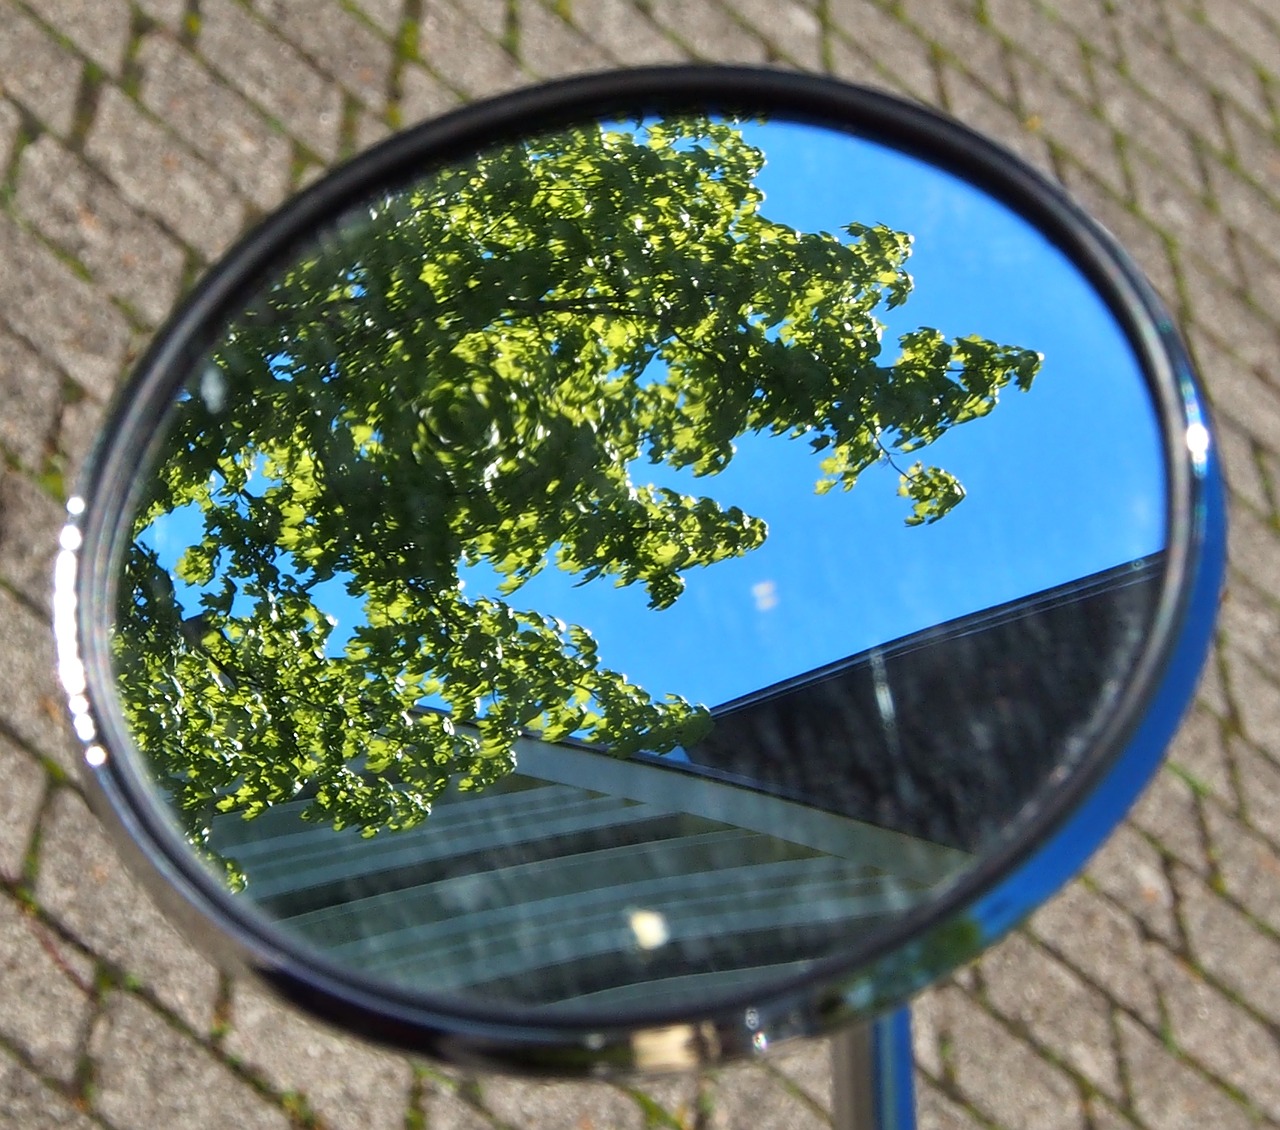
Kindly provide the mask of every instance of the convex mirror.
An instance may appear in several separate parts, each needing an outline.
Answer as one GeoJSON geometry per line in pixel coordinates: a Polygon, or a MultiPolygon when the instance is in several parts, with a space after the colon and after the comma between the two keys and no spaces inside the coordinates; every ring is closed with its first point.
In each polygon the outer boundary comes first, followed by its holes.
{"type": "Polygon", "coordinates": [[[1205,648],[1221,573],[1221,503],[1203,405],[1166,316],[1127,258],[1057,190],[1008,154],[928,110],[829,81],[771,72],[680,69],[596,75],[476,105],[390,140],[324,180],[268,220],[217,267],[162,332],[118,402],[64,529],[56,595],[61,665],[96,802],[177,920],[200,942],[322,1016],[385,1041],[457,1060],[563,1073],[707,1063],[881,1012],[976,953],[1078,867],[1150,773],[1186,702],[1205,648]]]}

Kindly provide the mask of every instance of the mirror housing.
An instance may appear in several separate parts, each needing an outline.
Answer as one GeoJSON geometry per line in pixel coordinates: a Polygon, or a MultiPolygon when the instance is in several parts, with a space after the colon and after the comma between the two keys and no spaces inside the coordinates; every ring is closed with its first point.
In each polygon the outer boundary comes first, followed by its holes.
{"type": "MultiPolygon", "coordinates": [[[[69,511],[57,567],[55,611],[61,670],[94,804],[169,913],[194,939],[299,1006],[364,1036],[449,1061],[555,1075],[677,1069],[713,1063],[877,1015],[980,952],[1067,881],[1115,824],[1153,772],[1192,693],[1209,641],[1224,569],[1224,503],[1206,409],[1184,350],[1157,298],[1115,243],[1057,189],[1009,154],[931,111],[873,92],[801,75],[728,68],[678,68],[619,72],[556,83],[470,107],[391,139],[318,183],[268,220],[225,258],[163,330],[120,399],[69,511]],[[198,387],[212,351],[288,266],[342,240],[337,218],[486,153],[589,122],[643,122],[691,113],[736,121],[760,115],[868,143],[942,173],[1018,218],[1078,274],[1117,327],[1141,377],[1160,454],[1162,536],[1137,639],[1107,692],[1097,691],[1069,757],[1058,745],[1031,783],[977,832],[971,798],[958,819],[912,824],[908,804],[879,827],[971,855],[922,896],[860,934],[838,931],[801,955],[804,966],[766,975],[745,985],[659,1004],[547,1009],[546,1003],[458,990],[438,993],[378,976],[316,948],[276,913],[238,895],[194,847],[140,751],[140,729],[123,708],[118,634],[124,561],[157,469],[165,464],[175,403],[198,387]]],[[[784,794],[776,771],[741,753],[767,726],[795,735],[784,709],[735,711],[730,701],[709,738],[689,741],[681,788],[709,799],[684,815],[730,817],[720,822],[761,834],[783,822],[814,851],[827,824],[821,797],[826,768],[784,794]],[[750,777],[752,801],[716,789],[750,777]],[[820,813],[809,831],[796,831],[808,810],[820,813]]],[[[904,671],[930,654],[947,670],[982,653],[952,650],[974,639],[974,623],[891,647],[877,640],[840,669],[846,701],[871,701],[883,728],[887,664],[904,671]]],[[[669,917],[628,902],[613,909],[627,917],[636,952],[663,949],[669,917]]],[[[932,524],[938,497],[955,497],[949,480],[924,480],[906,469],[901,478],[915,517],[932,524]]],[[[758,676],[749,689],[773,688],[795,709],[828,685],[758,676]]],[[[598,753],[571,749],[538,778],[567,785],[598,753]]],[[[649,783],[616,785],[628,803],[668,803],[636,791],[649,783]]],[[[1063,624],[1081,614],[1083,595],[1073,590],[1063,624]]],[[[1020,622],[1023,607],[982,625],[1020,622]]],[[[1023,695],[1012,709],[1025,722],[1031,699],[1023,695]]],[[[928,763],[930,725],[916,747],[928,763]]],[[[883,839],[904,857],[911,853],[900,839],[883,839]]],[[[538,755],[519,747],[522,767],[538,755]]]]}

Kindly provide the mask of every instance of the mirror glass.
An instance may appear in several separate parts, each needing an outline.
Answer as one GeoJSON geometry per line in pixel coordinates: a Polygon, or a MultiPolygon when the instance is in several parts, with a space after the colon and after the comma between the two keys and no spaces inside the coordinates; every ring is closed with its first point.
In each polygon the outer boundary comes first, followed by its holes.
{"type": "Polygon", "coordinates": [[[192,364],[146,461],[118,570],[112,651],[120,708],[147,778],[193,850],[231,889],[310,951],[396,988],[561,1013],[615,1014],[731,998],[844,952],[942,890],[1012,832],[1085,751],[1135,661],[1151,619],[1166,540],[1165,457],[1145,378],[1122,327],[1071,262],[1018,214],[946,170],[848,133],[793,121],[691,116],[583,122],[439,165],[350,209],[261,281],[192,364]]]}

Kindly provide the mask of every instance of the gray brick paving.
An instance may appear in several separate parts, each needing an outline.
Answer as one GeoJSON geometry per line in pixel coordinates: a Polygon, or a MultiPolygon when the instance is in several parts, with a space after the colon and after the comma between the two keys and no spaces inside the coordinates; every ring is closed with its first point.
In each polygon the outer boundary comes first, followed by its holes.
{"type": "Polygon", "coordinates": [[[143,104],[175,130],[190,147],[228,177],[237,190],[259,207],[268,208],[280,202],[287,194],[294,147],[288,137],[272,127],[264,115],[167,34],[151,34],[142,39],[136,60],[141,73],[140,97],[143,104]]]}
{"type": "Polygon", "coordinates": [[[309,1108],[334,1130],[401,1130],[414,1071],[402,1058],[368,1048],[352,1046],[351,1042],[281,1006],[244,984],[234,991],[223,1049],[233,1058],[281,1092],[299,1090],[306,1095],[309,1108]]]}
{"type": "Polygon", "coordinates": [[[43,124],[62,133],[68,132],[72,126],[84,62],[54,39],[44,28],[10,0],[0,0],[0,92],[14,99],[43,124]]]}
{"type": "Polygon", "coordinates": [[[206,59],[239,90],[281,121],[284,127],[326,159],[337,154],[341,121],[341,96],[338,88],[302,57],[300,51],[232,0],[207,0],[201,6],[197,46],[206,59]]]}
{"type": "Polygon", "coordinates": [[[46,773],[37,761],[5,738],[0,737],[0,771],[5,787],[0,792],[0,879],[16,884],[21,881],[28,852],[31,846],[46,788],[46,773]]]}
{"type": "Polygon", "coordinates": [[[77,1110],[73,1104],[57,1092],[44,1085],[38,1075],[27,1069],[5,1049],[0,1046],[0,1125],[25,1130],[92,1130],[95,1124],[77,1110]]]}
{"type": "Polygon", "coordinates": [[[96,1106],[106,1118],[120,1125],[170,1127],[176,1130],[218,1130],[230,1126],[251,1130],[283,1130],[291,1124],[287,1114],[203,1047],[172,1028],[158,1013],[128,993],[112,994],[93,1031],[90,1048],[98,1063],[95,1076],[96,1106]]]}
{"type": "Polygon", "coordinates": [[[245,221],[245,208],[226,177],[198,158],[174,136],[115,87],[105,89],[86,146],[86,154],[100,167],[134,206],[161,221],[172,233],[208,257],[226,249],[245,221]]]}
{"type": "Polygon", "coordinates": [[[132,209],[107,181],[50,135],[42,136],[24,149],[17,176],[16,205],[43,235],[83,266],[111,294],[122,299],[152,325],[160,323],[176,298],[185,261],[184,250],[153,221],[132,209]]]}
{"type": "Polygon", "coordinates": [[[26,469],[37,472],[42,468],[56,422],[61,395],[61,377],[54,365],[41,357],[31,348],[0,324],[0,397],[6,408],[0,419],[0,449],[26,469]]]}
{"type": "MultiPolygon", "coordinates": [[[[109,395],[141,342],[137,325],[157,322],[195,264],[218,255],[251,220],[344,151],[470,98],[585,68],[698,58],[818,68],[943,106],[1065,182],[1129,247],[1179,314],[1224,424],[1222,449],[1235,506],[1231,579],[1218,649],[1225,680],[1211,672],[1163,770],[1131,818],[1071,887],[971,972],[923,996],[915,1011],[922,1128],[1241,1129],[1279,1118],[1275,1035],[1280,1012],[1280,756],[1280,315],[1280,21],[1263,0],[699,0],[201,0],[0,0],[0,650],[8,679],[0,726],[0,1127],[402,1126],[423,1118],[429,1130],[647,1125],[635,1093],[603,1084],[535,1085],[416,1068],[317,1027],[237,983],[222,1001],[217,974],[168,925],[126,874],[75,791],[53,783],[69,756],[44,617],[50,540],[61,519],[54,493],[84,457],[109,395]]],[[[669,1126],[820,1126],[831,1096],[824,1045],[814,1043],[767,1065],[638,1084],[669,1126]]]]}
{"type": "Polygon", "coordinates": [[[132,14],[128,0],[97,0],[89,6],[78,0],[38,0],[29,7],[48,25],[71,40],[77,49],[98,65],[117,76],[122,68],[131,33],[132,14]]]}
{"type": "Polygon", "coordinates": [[[215,970],[178,935],[124,869],[80,797],[68,788],[56,793],[42,823],[42,840],[34,894],[39,907],[113,965],[126,977],[143,985],[197,1033],[211,1030],[217,985],[215,970]]]}
{"type": "Polygon", "coordinates": [[[93,962],[54,937],[48,929],[12,902],[0,903],[0,997],[6,1004],[0,1015],[0,1035],[32,1062],[39,1071],[69,1083],[77,1067],[78,1056],[92,1008],[93,962]]]}

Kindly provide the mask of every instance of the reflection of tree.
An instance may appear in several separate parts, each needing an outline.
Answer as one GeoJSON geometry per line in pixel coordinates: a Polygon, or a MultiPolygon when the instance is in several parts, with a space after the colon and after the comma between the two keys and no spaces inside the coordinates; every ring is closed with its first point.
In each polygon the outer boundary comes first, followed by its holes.
{"type": "Polygon", "coordinates": [[[804,438],[820,456],[817,490],[852,487],[863,470],[882,459],[899,468],[912,524],[936,521],[964,496],[947,471],[894,461],[992,408],[1007,383],[1030,387],[1039,356],[972,336],[949,341],[928,327],[903,335],[897,359],[882,363],[877,309],[907,300],[909,235],[852,223],[845,239],[799,232],[759,215],[761,154],[732,125],[684,117],[645,127],[579,127],[442,168],[309,246],[222,336],[209,367],[180,404],[128,561],[118,641],[123,699],[139,745],[161,773],[197,839],[215,810],[254,814],[281,800],[309,796],[309,817],[373,831],[416,824],[448,780],[478,788],[511,770],[513,741],[523,729],[554,740],[574,732],[619,754],[691,742],[709,725],[705,709],[671,696],[657,700],[600,664],[591,635],[505,600],[549,562],[579,577],[643,585],[655,610],[679,598],[685,570],[747,553],[765,540],[765,524],[734,507],[644,483],[643,461],[714,476],[732,460],[735,438],[755,431],[804,438]],[[146,530],[164,514],[199,512],[204,535],[181,556],[178,576],[202,589],[200,612],[180,607],[146,530]],[[341,582],[367,617],[341,655],[331,655],[316,586],[341,582]],[[501,600],[464,595],[459,566],[485,562],[501,576],[501,600]],[[410,712],[424,697],[444,701],[450,714],[410,712]]]}

